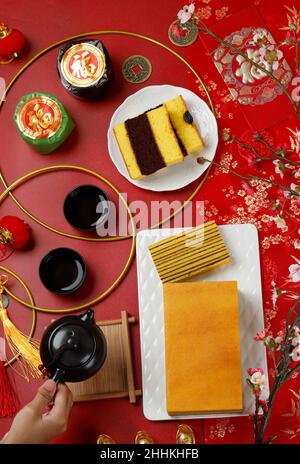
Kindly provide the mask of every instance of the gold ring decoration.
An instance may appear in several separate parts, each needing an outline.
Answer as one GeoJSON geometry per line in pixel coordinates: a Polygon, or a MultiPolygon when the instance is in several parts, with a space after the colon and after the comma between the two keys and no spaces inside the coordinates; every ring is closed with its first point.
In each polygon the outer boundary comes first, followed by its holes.
{"type": "MultiPolygon", "coordinates": [[[[9,274],[15,278],[23,287],[27,294],[30,302],[33,307],[34,305],[34,300],[31,292],[28,287],[22,279],[12,271],[1,265],[0,266],[0,270],[4,271],[5,273],[9,274]]],[[[28,339],[31,339],[34,333],[36,325],[36,312],[32,307],[32,322],[29,334],[27,336],[28,339]]],[[[4,367],[8,367],[9,366],[15,362],[19,356],[19,354],[14,355],[10,360],[8,360],[4,363],[4,367]]],[[[7,288],[5,288],[6,294],[10,294],[7,290],[7,288]]]]}
{"type": "MultiPolygon", "coordinates": [[[[130,253],[125,265],[121,272],[112,285],[94,299],[84,304],[70,308],[59,309],[40,307],[32,303],[30,304],[13,294],[9,289],[5,287],[5,292],[16,301],[30,309],[42,312],[53,313],[66,313],[75,312],[92,306],[106,298],[117,286],[124,277],[129,269],[135,254],[135,247],[136,229],[134,219],[127,203],[117,188],[107,179],[103,176],[93,171],[83,167],[70,165],[56,165],[46,167],[30,172],[16,180],[9,186],[6,189],[0,196],[0,203],[8,196],[10,192],[28,180],[39,175],[49,172],[65,170],[70,170],[82,172],[89,174],[104,182],[107,185],[118,195],[126,209],[130,220],[132,231],[131,237],[132,241],[130,253]]],[[[20,277],[14,272],[10,270],[9,273],[20,281],[20,277]]],[[[115,237],[109,237],[111,240],[115,237]]]]}
{"type": "MultiPolygon", "coordinates": [[[[201,85],[206,95],[213,113],[215,114],[214,106],[208,90],[202,79],[190,63],[178,53],[167,45],[152,38],[144,35],[132,32],[117,30],[104,30],[100,31],[88,32],[68,37],[52,44],[38,53],[33,57],[19,70],[6,87],[5,91],[0,100],[0,109],[2,108],[5,98],[19,77],[37,60],[48,52],[61,45],[70,41],[97,35],[120,35],[134,37],[140,39],[145,40],[158,46],[169,52],[181,61],[194,75],[201,85]]],[[[88,241],[108,241],[108,238],[97,238],[80,236],[69,234],[52,227],[40,220],[28,211],[18,200],[10,190],[9,195],[23,212],[34,221],[38,223],[45,228],[55,233],[65,237],[88,241]]],[[[157,228],[173,218],[181,211],[182,211],[187,203],[193,200],[202,187],[206,180],[210,171],[212,165],[210,164],[204,176],[200,181],[196,188],[185,202],[176,210],[166,218],[165,218],[158,223],[150,227],[152,228],[157,228]]],[[[0,169],[0,179],[6,189],[9,187],[0,169]]],[[[128,235],[129,236],[115,237],[112,239],[117,240],[130,238],[132,236],[128,235]]]]}

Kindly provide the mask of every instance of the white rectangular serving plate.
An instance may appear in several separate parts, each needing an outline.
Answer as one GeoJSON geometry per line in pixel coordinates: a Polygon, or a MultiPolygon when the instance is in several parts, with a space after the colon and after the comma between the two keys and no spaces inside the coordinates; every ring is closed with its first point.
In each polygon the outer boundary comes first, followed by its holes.
{"type": "Polygon", "coordinates": [[[234,280],[238,281],[242,373],[244,410],[240,413],[210,414],[172,416],[168,415],[166,408],[165,342],[164,323],[163,288],[148,248],[152,244],[187,229],[163,229],[145,230],[138,233],[137,238],[137,268],[140,328],[142,371],[143,401],[143,411],[146,418],[150,420],[162,420],[204,418],[216,418],[248,415],[252,413],[254,405],[253,395],[246,381],[248,376],[247,369],[261,367],[266,374],[266,380],[265,393],[269,392],[266,351],[262,343],[254,341],[253,337],[264,328],[258,236],[256,226],[249,224],[243,224],[233,225],[219,225],[219,229],[231,256],[231,263],[198,276],[192,281],[227,281],[234,280]]]}

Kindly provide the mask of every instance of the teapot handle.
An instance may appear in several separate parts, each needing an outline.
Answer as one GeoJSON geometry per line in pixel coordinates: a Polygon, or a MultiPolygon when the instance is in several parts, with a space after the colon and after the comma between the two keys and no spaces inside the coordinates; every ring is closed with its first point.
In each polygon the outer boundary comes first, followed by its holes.
{"type": "Polygon", "coordinates": [[[52,377],[49,377],[57,384],[64,381],[63,380],[63,379],[65,375],[65,371],[62,369],[57,368],[55,372],[52,377]]]}

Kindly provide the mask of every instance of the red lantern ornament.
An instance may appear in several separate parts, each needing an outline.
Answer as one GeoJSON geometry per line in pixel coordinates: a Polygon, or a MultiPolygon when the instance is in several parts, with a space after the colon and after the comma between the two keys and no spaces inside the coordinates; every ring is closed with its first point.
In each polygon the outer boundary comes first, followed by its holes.
{"type": "Polygon", "coordinates": [[[5,216],[0,219],[0,243],[4,244],[14,249],[19,249],[24,247],[28,242],[30,238],[30,233],[29,226],[21,219],[15,216],[5,216]]]}
{"type": "Polygon", "coordinates": [[[0,22],[0,64],[7,64],[11,62],[18,57],[25,43],[25,39],[23,34],[19,30],[13,29],[6,25],[0,22]]]}

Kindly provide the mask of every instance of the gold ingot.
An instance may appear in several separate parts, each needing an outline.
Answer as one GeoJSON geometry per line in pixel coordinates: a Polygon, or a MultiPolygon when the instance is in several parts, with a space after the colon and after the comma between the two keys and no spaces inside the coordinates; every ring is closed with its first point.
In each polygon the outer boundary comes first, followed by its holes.
{"type": "Polygon", "coordinates": [[[193,430],[187,425],[183,424],[182,424],[178,427],[176,435],[176,444],[184,444],[186,445],[191,444],[195,444],[195,438],[193,430]]]}
{"type": "Polygon", "coordinates": [[[135,438],[135,444],[154,444],[154,440],[152,438],[147,432],[142,431],[138,431],[135,438]]]}
{"type": "Polygon", "coordinates": [[[101,434],[101,436],[100,434],[97,440],[97,444],[115,444],[115,441],[109,436],[105,434],[101,434]]]}

